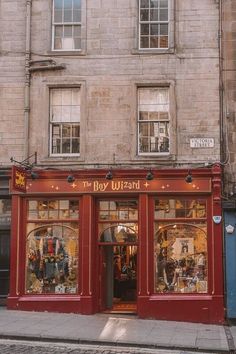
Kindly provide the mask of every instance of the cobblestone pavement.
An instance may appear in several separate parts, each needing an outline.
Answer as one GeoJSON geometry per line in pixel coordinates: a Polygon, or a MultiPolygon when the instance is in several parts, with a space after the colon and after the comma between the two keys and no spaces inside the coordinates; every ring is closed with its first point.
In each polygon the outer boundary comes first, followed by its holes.
{"type": "MultiPolygon", "coordinates": [[[[93,345],[58,343],[45,342],[25,341],[12,340],[0,339],[0,353],[3,354],[68,354],[196,354],[196,352],[173,350],[139,348],[115,346],[93,345]]],[[[199,353],[200,354],[204,354],[203,352],[199,353]]]]}

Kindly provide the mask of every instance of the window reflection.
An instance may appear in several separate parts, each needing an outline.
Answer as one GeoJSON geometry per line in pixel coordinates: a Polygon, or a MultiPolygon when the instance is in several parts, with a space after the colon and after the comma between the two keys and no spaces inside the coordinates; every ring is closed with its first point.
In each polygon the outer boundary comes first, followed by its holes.
{"type": "Polygon", "coordinates": [[[176,292],[183,293],[206,293],[208,288],[207,283],[207,248],[206,223],[198,224],[186,224],[182,223],[172,224],[155,224],[156,234],[155,232],[154,247],[154,262],[155,266],[154,273],[155,292],[160,293],[176,292]]]}
{"type": "Polygon", "coordinates": [[[105,229],[102,233],[100,237],[100,242],[111,242],[118,243],[137,242],[137,235],[135,230],[136,226],[137,225],[133,225],[130,227],[125,226],[127,225],[118,225],[116,226],[112,226],[105,229]]]}
{"type": "Polygon", "coordinates": [[[27,225],[26,252],[26,292],[29,294],[45,294],[43,293],[72,294],[77,293],[78,289],[78,267],[79,227],[78,223],[79,209],[79,200],[30,200],[28,203],[28,220],[30,220],[27,225]],[[68,220],[62,222],[61,219],[76,219],[72,221],[68,220]],[[53,219],[52,221],[47,219],[53,219]]]}

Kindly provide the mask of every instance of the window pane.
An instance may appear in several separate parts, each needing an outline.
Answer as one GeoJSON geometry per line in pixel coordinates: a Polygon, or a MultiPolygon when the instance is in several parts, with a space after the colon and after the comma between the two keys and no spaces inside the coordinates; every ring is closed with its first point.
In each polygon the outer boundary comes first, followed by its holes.
{"type": "Polygon", "coordinates": [[[163,35],[168,35],[168,25],[166,24],[160,24],[160,34],[163,35]]]}
{"type": "Polygon", "coordinates": [[[72,26],[65,26],[64,29],[64,37],[72,37],[72,26]]]}
{"type": "Polygon", "coordinates": [[[63,35],[63,27],[61,26],[55,26],[55,37],[57,37],[61,38],[63,35]]]}
{"type": "Polygon", "coordinates": [[[72,91],[72,105],[79,105],[80,103],[80,89],[78,88],[74,88],[72,91]]]}
{"type": "Polygon", "coordinates": [[[54,13],[54,22],[59,23],[63,22],[62,21],[62,10],[55,10],[54,13]]]}
{"type": "Polygon", "coordinates": [[[73,12],[73,22],[81,22],[81,11],[76,9],[74,9],[73,12]]]}
{"type": "Polygon", "coordinates": [[[149,119],[148,112],[146,112],[140,111],[139,114],[139,119],[142,120],[148,120],[149,119]]]}
{"type": "Polygon", "coordinates": [[[158,21],[159,19],[158,13],[159,15],[158,9],[153,9],[151,10],[150,11],[150,21],[158,21]]]}
{"type": "Polygon", "coordinates": [[[74,0],[73,5],[74,3],[74,9],[80,9],[81,7],[81,0],[74,0]]]}
{"type": "Polygon", "coordinates": [[[80,151],[80,140],[78,139],[74,139],[73,137],[72,142],[72,153],[79,153],[80,151]]]}
{"type": "Polygon", "coordinates": [[[141,24],[141,35],[149,35],[149,24],[141,24]]]}
{"type": "Polygon", "coordinates": [[[168,8],[168,0],[160,0],[160,7],[163,8],[168,8]]]}
{"type": "Polygon", "coordinates": [[[62,95],[62,105],[67,106],[72,104],[72,90],[70,89],[63,89],[62,91],[61,89],[62,95]]]}
{"type": "Polygon", "coordinates": [[[149,10],[141,10],[140,13],[140,20],[143,21],[148,21],[149,19],[149,10]]]}
{"type": "Polygon", "coordinates": [[[77,38],[74,38],[74,42],[73,40],[74,44],[74,49],[80,49],[81,47],[81,39],[77,38]]]}
{"type": "Polygon", "coordinates": [[[157,112],[149,112],[148,116],[149,114],[149,120],[158,120],[159,118],[159,113],[157,112]]]}
{"type": "Polygon", "coordinates": [[[150,7],[153,8],[158,8],[159,2],[159,0],[150,0],[150,7]]]}
{"type": "Polygon", "coordinates": [[[81,37],[81,26],[73,26],[74,30],[74,37],[81,37]]]}
{"type": "Polygon", "coordinates": [[[54,89],[56,90],[51,90],[51,103],[53,106],[56,105],[61,105],[62,103],[62,91],[59,89],[54,89]]]}
{"type": "Polygon", "coordinates": [[[140,7],[143,8],[149,8],[149,0],[140,0],[140,7]]]}
{"type": "Polygon", "coordinates": [[[73,125],[72,128],[72,137],[79,137],[80,135],[80,126],[78,125],[73,125]]]}
{"type": "Polygon", "coordinates": [[[78,224],[75,222],[64,224],[52,224],[52,226],[39,224],[28,224],[28,234],[26,244],[26,292],[29,294],[43,294],[47,293],[66,294],[77,293],[78,289],[78,224]]]}
{"type": "Polygon", "coordinates": [[[160,21],[168,21],[168,9],[160,9],[160,21]]]}
{"type": "Polygon", "coordinates": [[[57,154],[61,153],[61,139],[59,138],[57,139],[53,139],[52,144],[52,152],[53,154],[57,154]]]}
{"type": "Polygon", "coordinates": [[[157,36],[153,36],[151,37],[150,38],[150,48],[157,48],[159,47],[159,43],[158,45],[159,41],[158,42],[159,37],[157,36]]]}
{"type": "Polygon", "coordinates": [[[149,147],[149,139],[147,138],[142,138],[142,136],[139,140],[140,142],[139,151],[145,153],[150,152],[149,147]]]}
{"type": "Polygon", "coordinates": [[[141,48],[149,48],[149,37],[147,37],[141,36],[141,40],[140,45],[141,48]]]}
{"type": "Polygon", "coordinates": [[[166,36],[161,36],[160,39],[160,48],[168,48],[168,37],[166,36]]]}
{"type": "Polygon", "coordinates": [[[135,224],[131,224],[127,225],[120,225],[116,226],[108,227],[104,230],[100,236],[100,242],[116,242],[120,243],[129,242],[137,242],[138,236],[136,231],[137,229],[137,225],[135,224]]]}
{"type": "Polygon", "coordinates": [[[62,127],[62,138],[66,137],[70,137],[71,135],[71,125],[67,125],[63,124],[62,127]]]}
{"type": "Polygon", "coordinates": [[[62,153],[68,153],[68,155],[71,151],[70,150],[70,139],[62,139],[62,153]]]}
{"type": "Polygon", "coordinates": [[[64,8],[67,9],[72,9],[72,0],[64,0],[64,8]]]}
{"type": "Polygon", "coordinates": [[[72,22],[72,10],[66,10],[65,8],[64,13],[64,22],[72,22]]]}
{"type": "Polygon", "coordinates": [[[156,232],[154,242],[154,292],[159,293],[169,293],[173,292],[184,293],[207,293],[208,285],[207,258],[207,242],[206,225],[204,222],[200,224],[183,224],[174,223],[170,225],[155,223],[154,227],[156,232]]]}
{"type": "Polygon", "coordinates": [[[159,33],[158,31],[159,29],[159,25],[157,24],[153,24],[151,25],[150,26],[151,29],[150,33],[151,35],[155,35],[159,33]]]}
{"type": "Polygon", "coordinates": [[[58,50],[62,49],[62,40],[58,38],[55,38],[54,43],[54,49],[58,49],[58,50]]]}
{"type": "Polygon", "coordinates": [[[54,0],[54,8],[57,9],[62,9],[63,5],[63,0],[54,0]]]}

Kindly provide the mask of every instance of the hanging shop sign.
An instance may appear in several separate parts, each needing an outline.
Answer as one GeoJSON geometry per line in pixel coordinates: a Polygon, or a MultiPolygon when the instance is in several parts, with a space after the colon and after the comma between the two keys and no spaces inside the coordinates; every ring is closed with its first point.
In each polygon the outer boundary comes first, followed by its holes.
{"type": "Polygon", "coordinates": [[[26,193],[27,180],[27,176],[26,171],[22,168],[14,166],[13,165],[12,172],[12,189],[18,191],[26,193]]]}
{"type": "Polygon", "coordinates": [[[211,192],[211,180],[208,178],[195,178],[193,183],[186,183],[184,179],[156,179],[148,182],[146,179],[117,179],[119,178],[111,180],[101,179],[84,179],[86,180],[79,179],[72,182],[74,183],[69,183],[63,179],[39,179],[34,181],[28,180],[26,188],[26,193],[31,194],[36,194],[45,193],[49,194],[62,193],[108,193],[151,192],[160,192],[166,193],[181,192],[185,193],[207,192],[207,193],[211,192]]]}

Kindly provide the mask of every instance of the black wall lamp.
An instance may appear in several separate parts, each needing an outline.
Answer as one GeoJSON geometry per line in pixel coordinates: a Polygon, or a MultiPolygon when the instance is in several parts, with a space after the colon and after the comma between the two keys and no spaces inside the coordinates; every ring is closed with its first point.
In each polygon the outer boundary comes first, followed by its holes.
{"type": "Polygon", "coordinates": [[[146,176],[146,180],[153,180],[154,178],[154,176],[151,170],[150,169],[146,176]]]}
{"type": "Polygon", "coordinates": [[[186,177],[185,176],[185,181],[188,183],[192,183],[193,180],[192,175],[189,169],[188,172],[188,173],[186,177]]]}
{"type": "Polygon", "coordinates": [[[73,183],[75,181],[75,177],[72,175],[68,175],[67,178],[67,182],[69,183],[73,183]]]}
{"type": "Polygon", "coordinates": [[[112,180],[113,179],[113,175],[111,170],[109,170],[105,177],[107,180],[112,180]]]}

